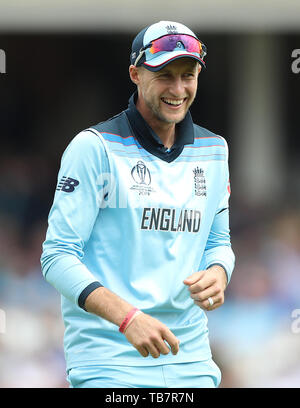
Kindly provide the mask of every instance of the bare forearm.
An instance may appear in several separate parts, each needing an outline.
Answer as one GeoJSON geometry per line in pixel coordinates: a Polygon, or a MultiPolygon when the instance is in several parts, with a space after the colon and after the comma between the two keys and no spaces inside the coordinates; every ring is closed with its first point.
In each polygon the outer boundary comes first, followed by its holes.
{"type": "MultiPolygon", "coordinates": [[[[151,354],[153,358],[157,358],[162,354],[168,354],[171,349],[172,353],[177,354],[179,347],[179,341],[171,331],[161,322],[147,314],[141,313],[134,319],[124,333],[127,339],[139,352],[144,358],[151,354]],[[165,341],[169,344],[170,349],[166,345],[165,341]]],[[[85,302],[85,309],[89,312],[97,315],[119,326],[121,325],[125,317],[134,306],[124,300],[105,287],[99,287],[89,294],[85,302]]]]}
{"type": "Polygon", "coordinates": [[[119,326],[122,322],[127,313],[131,310],[134,306],[124,300],[114,293],[108,289],[104,287],[99,287],[89,294],[85,302],[85,309],[89,312],[97,315],[119,326]]]}

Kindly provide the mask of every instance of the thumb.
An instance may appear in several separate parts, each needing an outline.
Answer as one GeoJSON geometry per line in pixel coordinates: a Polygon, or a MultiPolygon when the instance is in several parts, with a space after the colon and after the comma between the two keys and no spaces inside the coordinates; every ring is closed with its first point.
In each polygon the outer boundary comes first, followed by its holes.
{"type": "Polygon", "coordinates": [[[185,279],[184,278],[183,283],[189,286],[195,283],[203,277],[204,271],[197,271],[185,279]]]}

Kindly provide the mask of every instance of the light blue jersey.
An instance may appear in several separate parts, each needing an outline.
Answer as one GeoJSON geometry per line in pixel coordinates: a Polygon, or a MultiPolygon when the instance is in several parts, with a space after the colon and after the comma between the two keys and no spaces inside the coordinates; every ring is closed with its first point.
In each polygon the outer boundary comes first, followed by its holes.
{"type": "Polygon", "coordinates": [[[132,96],[128,109],[110,120],[79,133],[70,143],[63,155],[53,205],[49,215],[49,225],[41,259],[44,277],[62,294],[62,312],[65,325],[65,337],[64,342],[67,368],[92,365],[154,365],[207,360],[211,357],[208,337],[207,318],[204,311],[195,305],[183,280],[195,272],[207,268],[213,264],[220,264],[225,268],[229,282],[234,265],[234,256],[230,242],[228,201],[229,197],[228,148],[224,139],[194,124],[189,113],[178,128],[178,136],[174,147],[168,152],[137,111],[132,96]],[[164,323],[180,341],[180,348],[177,355],[161,355],[158,359],[142,357],[119,331],[117,326],[84,310],[81,303],[86,288],[92,288],[96,281],[136,307],[164,323]]]}

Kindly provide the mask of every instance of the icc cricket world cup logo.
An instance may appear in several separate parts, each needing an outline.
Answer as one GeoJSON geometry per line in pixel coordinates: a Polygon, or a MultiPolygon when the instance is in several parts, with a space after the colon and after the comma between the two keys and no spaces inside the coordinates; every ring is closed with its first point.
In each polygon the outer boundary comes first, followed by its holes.
{"type": "Polygon", "coordinates": [[[145,164],[144,165],[143,161],[138,161],[136,165],[132,168],[131,173],[132,177],[137,184],[150,185],[151,181],[151,176],[149,171],[145,164]]]}

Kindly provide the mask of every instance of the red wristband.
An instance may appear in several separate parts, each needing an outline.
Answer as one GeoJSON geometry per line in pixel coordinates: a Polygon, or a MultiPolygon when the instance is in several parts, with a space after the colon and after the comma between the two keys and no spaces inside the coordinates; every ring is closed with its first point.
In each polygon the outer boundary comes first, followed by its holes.
{"type": "Polygon", "coordinates": [[[133,316],[139,309],[137,308],[132,308],[125,317],[121,324],[119,328],[119,331],[122,333],[124,333],[124,331],[129,322],[133,316]]]}

